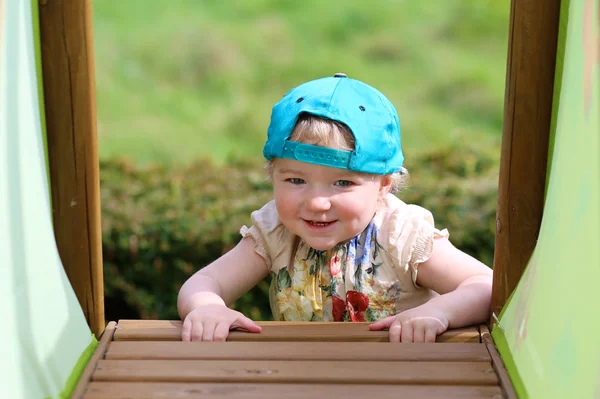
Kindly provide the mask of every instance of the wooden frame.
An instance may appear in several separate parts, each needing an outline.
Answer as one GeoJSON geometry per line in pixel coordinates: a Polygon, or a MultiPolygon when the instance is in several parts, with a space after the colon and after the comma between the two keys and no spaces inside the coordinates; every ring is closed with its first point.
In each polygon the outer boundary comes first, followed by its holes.
{"type": "Polygon", "coordinates": [[[100,216],[99,165],[97,143],[95,83],[91,0],[41,0],[39,4],[40,35],[49,167],[51,186],[54,230],[59,253],[66,272],[90,327],[96,336],[100,335],[105,326],[104,313],[104,294],[100,216]]]}
{"type": "Polygon", "coordinates": [[[505,394],[505,399],[517,399],[518,397],[514,388],[511,382],[509,374],[501,357],[497,350],[490,332],[487,326],[480,326],[481,332],[481,337],[482,341],[485,345],[491,359],[493,368],[500,381],[500,384],[505,394]]]}
{"type": "Polygon", "coordinates": [[[87,389],[87,386],[90,381],[99,361],[104,358],[109,346],[113,339],[116,328],[116,322],[110,322],[101,335],[100,341],[93,355],[90,359],[83,372],[75,389],[71,395],[71,399],[81,399],[84,395],[87,389]]]}
{"type": "MultiPolygon", "coordinates": [[[[92,331],[99,336],[104,326],[103,286],[98,161],[91,0],[40,0],[40,24],[42,59],[53,211],[56,240],[65,269],[92,331]]],[[[552,105],[560,0],[512,0],[506,82],[504,120],[497,215],[496,248],[494,256],[494,282],[491,311],[497,315],[516,286],[535,246],[542,216],[552,105]]],[[[172,329],[163,333],[171,339],[175,333],[172,329]]]]}
{"type": "Polygon", "coordinates": [[[494,274],[491,313],[498,315],[518,283],[536,245],[542,218],[552,107],[557,42],[560,12],[560,0],[511,0],[511,7],[506,82],[505,102],[498,198],[494,263],[494,274]]]}

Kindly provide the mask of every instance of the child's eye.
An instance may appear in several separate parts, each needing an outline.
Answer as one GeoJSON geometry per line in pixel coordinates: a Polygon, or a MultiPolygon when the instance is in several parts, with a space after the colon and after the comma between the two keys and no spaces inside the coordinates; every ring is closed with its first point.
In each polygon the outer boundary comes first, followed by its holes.
{"type": "Polygon", "coordinates": [[[304,184],[305,182],[303,179],[299,178],[289,178],[285,180],[295,185],[297,185],[304,184]]]}
{"type": "Polygon", "coordinates": [[[339,180],[335,182],[335,185],[341,187],[349,187],[353,185],[354,185],[354,183],[350,181],[346,180],[339,180]]]}

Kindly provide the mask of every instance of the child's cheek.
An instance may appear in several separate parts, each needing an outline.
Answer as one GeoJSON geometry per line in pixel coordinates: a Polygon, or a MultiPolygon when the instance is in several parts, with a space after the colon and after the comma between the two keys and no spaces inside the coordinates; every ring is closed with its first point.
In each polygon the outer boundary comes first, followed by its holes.
{"type": "Polygon", "coordinates": [[[278,213],[281,219],[287,219],[293,217],[295,212],[296,202],[294,196],[289,194],[285,192],[275,192],[275,200],[278,213]]]}

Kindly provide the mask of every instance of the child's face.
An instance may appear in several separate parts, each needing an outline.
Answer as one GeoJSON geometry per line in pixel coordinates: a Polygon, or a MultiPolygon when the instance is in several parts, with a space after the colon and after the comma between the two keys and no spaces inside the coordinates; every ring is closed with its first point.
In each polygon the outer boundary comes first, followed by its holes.
{"type": "Polygon", "coordinates": [[[357,173],[341,169],[323,166],[287,159],[275,159],[273,163],[273,184],[276,205],[280,219],[287,229],[300,237],[313,248],[319,250],[327,250],[354,237],[365,229],[375,213],[378,202],[389,190],[389,179],[380,176],[357,173]]]}

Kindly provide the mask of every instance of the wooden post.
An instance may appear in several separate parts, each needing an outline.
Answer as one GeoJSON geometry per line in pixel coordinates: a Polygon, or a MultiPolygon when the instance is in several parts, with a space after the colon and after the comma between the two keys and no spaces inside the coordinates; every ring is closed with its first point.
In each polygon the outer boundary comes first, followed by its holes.
{"type": "Polygon", "coordinates": [[[65,270],[93,333],[99,336],[105,326],[99,188],[99,165],[97,143],[95,81],[93,49],[92,11],[91,0],[39,0],[40,35],[48,144],[54,228],[58,248],[65,270]]]}
{"type": "Polygon", "coordinates": [[[556,52],[560,10],[560,0],[512,0],[511,7],[507,64],[503,131],[501,151],[494,264],[494,275],[491,311],[498,316],[518,282],[536,245],[542,218],[552,106],[556,52]]]}

